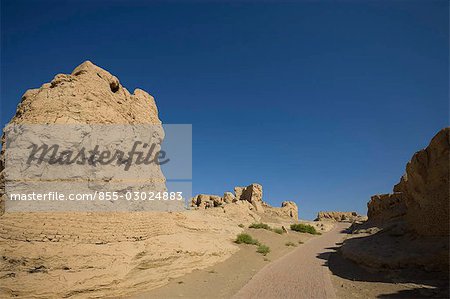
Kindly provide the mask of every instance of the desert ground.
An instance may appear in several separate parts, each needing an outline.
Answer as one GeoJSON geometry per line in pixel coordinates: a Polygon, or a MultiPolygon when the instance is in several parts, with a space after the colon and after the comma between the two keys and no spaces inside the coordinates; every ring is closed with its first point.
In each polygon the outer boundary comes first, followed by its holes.
{"type": "Polygon", "coordinates": [[[263,255],[256,252],[255,246],[246,244],[239,244],[239,251],[234,254],[226,260],[215,265],[191,273],[170,281],[167,285],[144,294],[130,297],[131,298],[194,298],[230,298],[234,295],[258,273],[262,269],[275,261],[293,251],[299,247],[305,246],[313,236],[309,234],[303,233],[291,232],[287,234],[279,234],[263,229],[245,229],[244,231],[270,247],[270,253],[263,255]]]}
{"type": "Polygon", "coordinates": [[[128,298],[140,299],[147,298],[337,298],[342,299],[353,298],[446,298],[445,290],[440,290],[435,287],[446,283],[429,276],[427,280],[412,282],[402,282],[399,276],[387,271],[371,271],[343,258],[338,252],[340,246],[347,237],[348,229],[351,223],[341,223],[323,222],[327,228],[322,236],[314,236],[309,234],[293,232],[281,235],[266,230],[246,229],[245,231],[270,246],[271,252],[266,256],[262,256],[256,252],[253,245],[239,245],[240,250],[224,261],[212,266],[185,275],[171,280],[167,285],[142,294],[132,296],[128,298]],[[292,242],[293,246],[287,246],[287,242],[292,242]]]}

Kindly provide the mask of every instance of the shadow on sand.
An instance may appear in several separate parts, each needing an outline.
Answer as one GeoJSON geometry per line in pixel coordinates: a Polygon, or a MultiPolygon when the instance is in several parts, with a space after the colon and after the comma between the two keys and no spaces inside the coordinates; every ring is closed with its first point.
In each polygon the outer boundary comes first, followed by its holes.
{"type": "MultiPolygon", "coordinates": [[[[391,283],[395,284],[404,283],[416,284],[418,286],[409,290],[404,290],[394,293],[377,295],[378,298],[449,298],[449,283],[448,278],[437,279],[441,274],[432,273],[414,270],[405,270],[399,271],[385,270],[371,271],[343,257],[337,251],[340,246],[325,248],[328,250],[317,255],[317,258],[324,260],[324,266],[329,267],[330,271],[335,275],[348,280],[353,281],[391,283]]],[[[343,243],[336,243],[337,246],[343,243]]]]}

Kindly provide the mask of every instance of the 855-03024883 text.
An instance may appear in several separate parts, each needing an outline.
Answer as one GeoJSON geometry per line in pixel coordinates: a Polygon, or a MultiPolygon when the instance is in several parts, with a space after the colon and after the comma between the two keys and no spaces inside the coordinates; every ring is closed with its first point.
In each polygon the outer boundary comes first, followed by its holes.
{"type": "Polygon", "coordinates": [[[14,193],[9,195],[11,201],[43,201],[86,200],[112,201],[119,200],[137,201],[141,200],[156,201],[179,201],[183,200],[182,192],[156,192],[152,191],[148,192],[140,191],[128,191],[124,192],[112,191],[96,191],[92,193],[74,193],[66,194],[59,192],[35,193],[37,192],[25,193],[14,193]]]}

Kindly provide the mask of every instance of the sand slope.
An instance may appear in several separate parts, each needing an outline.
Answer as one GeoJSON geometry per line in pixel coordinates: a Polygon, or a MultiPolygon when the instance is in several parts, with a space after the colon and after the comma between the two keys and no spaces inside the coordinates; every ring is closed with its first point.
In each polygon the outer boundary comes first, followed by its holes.
{"type": "Polygon", "coordinates": [[[96,298],[110,296],[124,296],[145,291],[166,284],[170,279],[211,265],[224,260],[239,249],[231,240],[243,229],[230,217],[192,211],[173,213],[154,212],[114,213],[7,213],[0,217],[0,246],[1,250],[0,269],[0,297],[35,298],[96,298]]]}
{"type": "Polygon", "coordinates": [[[341,241],[343,237],[342,230],[346,228],[350,224],[337,223],[335,227],[329,232],[317,238],[311,240],[287,255],[268,265],[255,275],[250,282],[241,289],[233,298],[316,298],[320,299],[327,298],[336,298],[333,286],[331,282],[329,270],[324,260],[335,245],[335,243],[341,241]]]}

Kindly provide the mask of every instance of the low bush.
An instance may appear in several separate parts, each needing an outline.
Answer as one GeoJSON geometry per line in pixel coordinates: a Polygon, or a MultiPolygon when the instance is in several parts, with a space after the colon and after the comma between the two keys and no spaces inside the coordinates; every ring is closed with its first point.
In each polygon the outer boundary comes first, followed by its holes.
{"type": "Polygon", "coordinates": [[[242,234],[237,235],[235,242],[235,243],[240,244],[246,244],[255,245],[259,245],[259,241],[253,238],[248,234],[244,233],[240,233],[242,234]]]}
{"type": "Polygon", "coordinates": [[[296,247],[297,245],[292,242],[287,242],[286,241],[285,246],[291,246],[296,247]]]}
{"type": "Polygon", "coordinates": [[[272,231],[278,234],[282,234],[285,232],[280,228],[273,228],[272,231]]]}
{"type": "Polygon", "coordinates": [[[305,224],[293,224],[290,226],[291,230],[299,232],[312,234],[314,235],[318,235],[320,234],[313,226],[305,224]]]}
{"type": "Polygon", "coordinates": [[[250,225],[249,228],[260,229],[262,229],[271,230],[270,226],[268,224],[262,223],[254,223],[250,225]]]}
{"type": "Polygon", "coordinates": [[[270,254],[270,248],[267,246],[263,244],[260,244],[257,249],[257,252],[263,254],[265,257],[269,252],[270,254]]]}

